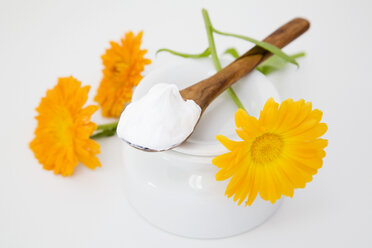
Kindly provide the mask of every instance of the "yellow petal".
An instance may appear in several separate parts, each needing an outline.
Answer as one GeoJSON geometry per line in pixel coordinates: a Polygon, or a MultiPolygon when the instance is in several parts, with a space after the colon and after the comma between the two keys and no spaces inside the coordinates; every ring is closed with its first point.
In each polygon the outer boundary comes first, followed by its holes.
{"type": "Polygon", "coordinates": [[[278,112],[279,104],[275,102],[273,98],[270,98],[265,104],[263,109],[261,112],[259,119],[260,124],[270,130],[272,130],[277,121],[278,117],[278,112]]]}
{"type": "Polygon", "coordinates": [[[226,137],[222,135],[218,135],[217,134],[216,139],[229,150],[231,151],[235,149],[239,146],[242,145],[242,142],[239,142],[231,140],[226,137]]]}
{"type": "Polygon", "coordinates": [[[260,171],[261,167],[260,166],[256,166],[255,169],[255,175],[253,183],[252,181],[252,186],[249,193],[247,203],[246,201],[246,206],[248,205],[250,206],[256,198],[259,190],[260,189],[261,181],[262,180],[260,171]]]}
{"type": "Polygon", "coordinates": [[[238,110],[235,115],[235,122],[236,126],[238,129],[241,128],[245,130],[248,134],[251,133],[255,133],[260,131],[261,130],[258,120],[254,117],[248,115],[247,112],[242,109],[238,109],[238,110]]]}
{"type": "Polygon", "coordinates": [[[235,194],[237,189],[240,187],[242,182],[241,181],[245,174],[248,169],[248,167],[244,166],[240,166],[242,167],[239,167],[233,177],[231,178],[226,190],[225,195],[228,195],[226,196],[230,197],[235,194]]]}

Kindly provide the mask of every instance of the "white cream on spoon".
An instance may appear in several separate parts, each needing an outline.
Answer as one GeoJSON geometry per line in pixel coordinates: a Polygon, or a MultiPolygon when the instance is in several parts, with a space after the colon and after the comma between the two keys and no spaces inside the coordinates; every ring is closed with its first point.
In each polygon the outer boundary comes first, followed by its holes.
{"type": "Polygon", "coordinates": [[[147,94],[137,101],[130,103],[125,109],[121,115],[117,129],[117,135],[125,141],[142,149],[147,148],[151,150],[160,151],[169,149],[178,145],[184,141],[193,131],[199,119],[201,112],[201,108],[192,100],[185,101],[180,94],[178,87],[173,84],[157,84],[151,88],[147,94]]]}

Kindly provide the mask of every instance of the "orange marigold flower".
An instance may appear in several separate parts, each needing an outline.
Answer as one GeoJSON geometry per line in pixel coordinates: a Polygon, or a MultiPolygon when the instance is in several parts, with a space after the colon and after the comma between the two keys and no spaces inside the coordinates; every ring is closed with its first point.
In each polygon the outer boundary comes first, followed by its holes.
{"type": "Polygon", "coordinates": [[[221,135],[216,137],[230,152],[221,155],[214,158],[212,163],[221,169],[216,175],[216,180],[226,180],[231,178],[226,190],[226,195],[231,198],[234,194],[233,200],[238,201],[238,205],[247,199],[246,205],[251,205],[258,194],[263,199],[275,203],[283,195],[292,197],[296,188],[304,188],[321,167],[326,154],[324,149],[328,144],[328,140],[319,138],[327,131],[327,124],[321,123],[322,111],[312,108],[312,104],[303,100],[295,101],[288,99],[282,102],[280,106],[271,98],[266,103],[258,119],[248,115],[242,108],[235,113],[236,132],[243,141],[233,141],[221,135]]]}
{"type": "Polygon", "coordinates": [[[36,109],[39,114],[35,117],[38,123],[35,133],[35,137],[30,144],[30,147],[36,157],[46,170],[54,170],[54,174],[61,174],[64,176],[72,175],[75,167],[81,162],[90,169],[94,169],[101,164],[96,156],[100,151],[100,147],[98,143],[90,139],[90,136],[97,127],[96,124],[90,121],[90,117],[98,108],[98,106],[90,105],[84,108],[83,106],[87,100],[90,86],[81,87],[81,82],[72,77],[59,78],[56,86],[52,89],[47,91],[46,96],[41,99],[40,105],[36,109]]]}
{"type": "Polygon", "coordinates": [[[133,88],[138,85],[142,78],[141,73],[144,69],[144,66],[151,63],[151,60],[144,58],[144,56],[147,52],[147,50],[140,50],[143,32],[139,32],[136,36],[132,32],[128,32],[121,40],[121,44],[114,42],[110,42],[111,48],[107,49],[105,54],[102,57],[104,67],[103,72],[103,78],[98,89],[95,101],[99,103],[102,109],[102,115],[106,117],[119,117],[125,106],[131,100],[133,88]]]}

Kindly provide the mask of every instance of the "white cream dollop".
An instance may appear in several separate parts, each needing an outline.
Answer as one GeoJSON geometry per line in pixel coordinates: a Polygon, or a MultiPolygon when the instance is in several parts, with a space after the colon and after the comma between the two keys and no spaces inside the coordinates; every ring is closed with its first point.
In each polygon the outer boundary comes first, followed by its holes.
{"type": "Polygon", "coordinates": [[[169,149],[183,142],[193,131],[195,126],[199,119],[201,112],[201,108],[192,100],[185,101],[180,94],[178,87],[173,84],[161,84],[154,85],[147,94],[137,101],[130,103],[125,109],[121,115],[117,129],[117,135],[126,141],[136,146],[160,151],[169,149]]]}

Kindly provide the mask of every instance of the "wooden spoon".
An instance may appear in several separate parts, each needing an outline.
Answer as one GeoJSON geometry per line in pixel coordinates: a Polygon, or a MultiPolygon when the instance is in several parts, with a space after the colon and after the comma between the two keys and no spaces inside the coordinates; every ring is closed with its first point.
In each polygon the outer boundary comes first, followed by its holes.
{"type": "MultiPolygon", "coordinates": [[[[256,46],[238,58],[233,62],[212,76],[197,83],[180,91],[181,96],[186,100],[188,99],[193,100],[201,107],[202,113],[199,118],[199,120],[204,111],[212,101],[229,87],[256,67],[272,55],[269,51],[257,46],[256,46]]],[[[294,40],[310,28],[310,24],[306,19],[300,18],[295,18],[278,29],[266,38],[263,40],[277,47],[282,48],[294,40]]],[[[146,151],[157,151],[134,144],[127,141],[126,142],[130,145],[138,149],[146,151]]],[[[161,151],[169,150],[180,145],[190,137],[192,132],[184,141],[177,145],[161,151]]]]}
{"type": "MultiPolygon", "coordinates": [[[[193,100],[200,106],[203,112],[213,100],[233,84],[248,73],[257,67],[261,63],[267,59],[272,55],[269,51],[257,46],[256,46],[238,58],[233,62],[212,76],[197,83],[180,91],[182,97],[186,100],[188,99],[193,100]]],[[[278,29],[266,38],[263,40],[277,47],[282,48],[294,40],[310,28],[310,24],[306,19],[300,18],[295,18],[278,29]]]]}

